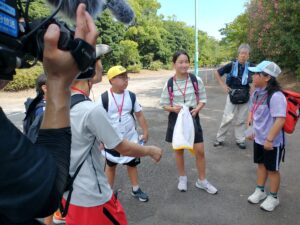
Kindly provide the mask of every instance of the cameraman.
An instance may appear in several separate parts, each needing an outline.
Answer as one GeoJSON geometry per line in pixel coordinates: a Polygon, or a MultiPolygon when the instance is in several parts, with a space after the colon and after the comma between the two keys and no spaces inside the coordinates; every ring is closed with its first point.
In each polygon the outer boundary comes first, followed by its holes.
{"type": "MultiPolygon", "coordinates": [[[[48,28],[44,38],[45,43],[43,63],[44,69],[47,76],[47,102],[44,117],[36,144],[32,144],[7,118],[0,107],[0,219],[0,224],[22,224],[24,225],[39,224],[32,219],[39,217],[44,217],[51,214],[57,209],[64,190],[69,168],[71,137],[69,112],[70,90],[70,86],[73,80],[79,72],[78,67],[70,52],[64,51],[57,48],[60,33],[59,26],[52,24],[48,28]]],[[[97,33],[95,25],[91,17],[86,11],[84,4],[80,4],[77,9],[75,38],[81,38],[94,47],[97,37],[97,33]]],[[[2,89],[9,81],[0,79],[0,88],[2,89]]]]}

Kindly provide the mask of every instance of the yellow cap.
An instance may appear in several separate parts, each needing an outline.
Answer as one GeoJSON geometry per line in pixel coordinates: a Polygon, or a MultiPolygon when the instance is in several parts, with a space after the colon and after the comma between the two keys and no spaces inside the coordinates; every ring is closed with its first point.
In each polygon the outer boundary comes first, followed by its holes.
{"type": "Polygon", "coordinates": [[[111,67],[108,71],[107,76],[109,80],[110,80],[115,77],[121,74],[126,72],[126,69],[124,67],[120,66],[115,66],[111,67]]]}

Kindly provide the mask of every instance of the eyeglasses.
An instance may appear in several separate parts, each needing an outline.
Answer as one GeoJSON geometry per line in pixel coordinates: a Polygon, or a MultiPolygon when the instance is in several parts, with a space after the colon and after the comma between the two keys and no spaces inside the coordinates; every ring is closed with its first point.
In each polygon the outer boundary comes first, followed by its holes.
{"type": "Polygon", "coordinates": [[[265,77],[270,75],[264,72],[254,72],[254,74],[253,75],[265,76],[265,77]]]}
{"type": "Polygon", "coordinates": [[[122,74],[124,75],[119,75],[115,77],[120,79],[124,80],[129,80],[130,79],[127,74],[122,74]]]}
{"type": "Polygon", "coordinates": [[[254,72],[253,75],[257,75],[261,76],[261,72],[254,72]]]}

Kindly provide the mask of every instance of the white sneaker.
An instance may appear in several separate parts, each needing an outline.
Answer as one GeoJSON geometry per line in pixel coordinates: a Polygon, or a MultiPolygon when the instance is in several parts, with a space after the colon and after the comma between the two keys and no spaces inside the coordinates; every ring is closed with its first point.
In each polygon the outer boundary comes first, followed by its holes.
{"type": "Polygon", "coordinates": [[[279,205],[279,200],[278,198],[274,198],[272,195],[268,195],[268,197],[266,199],[260,206],[261,209],[271,212],[272,211],[279,205]]]}
{"type": "Polygon", "coordinates": [[[216,194],[218,191],[214,186],[205,179],[204,181],[201,181],[198,179],[195,184],[197,188],[202,189],[211,194],[216,194]]]}
{"type": "Polygon", "coordinates": [[[264,192],[260,190],[262,189],[256,188],[253,194],[248,197],[248,202],[253,203],[251,204],[255,204],[259,203],[259,202],[267,197],[267,194],[264,192]]]}
{"type": "Polygon", "coordinates": [[[186,192],[187,190],[187,176],[181,176],[179,177],[178,190],[182,192],[186,192]]]}

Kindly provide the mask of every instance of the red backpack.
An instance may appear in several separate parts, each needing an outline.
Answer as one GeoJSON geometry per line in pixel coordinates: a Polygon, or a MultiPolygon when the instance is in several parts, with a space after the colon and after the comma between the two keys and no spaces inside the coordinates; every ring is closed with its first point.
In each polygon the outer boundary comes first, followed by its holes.
{"type": "MultiPolygon", "coordinates": [[[[282,93],[285,95],[287,103],[286,116],[286,120],[283,129],[286,133],[290,134],[294,132],[297,122],[300,116],[300,93],[295,92],[286,90],[282,90],[282,93]]],[[[268,105],[269,107],[271,96],[272,98],[272,93],[268,98],[268,105]]]]}

